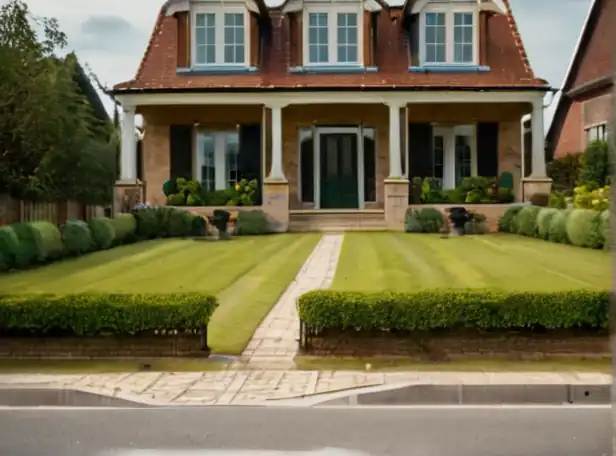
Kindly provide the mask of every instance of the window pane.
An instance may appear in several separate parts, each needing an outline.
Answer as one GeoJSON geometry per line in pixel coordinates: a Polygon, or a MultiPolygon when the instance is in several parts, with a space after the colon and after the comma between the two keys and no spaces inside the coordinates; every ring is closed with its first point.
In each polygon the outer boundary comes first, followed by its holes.
{"type": "Polygon", "coordinates": [[[196,20],[195,36],[196,46],[196,64],[210,64],[215,63],[215,47],[216,43],[215,38],[215,15],[209,13],[207,14],[198,14],[196,20]]]}
{"type": "Polygon", "coordinates": [[[471,177],[471,161],[470,138],[466,136],[455,136],[455,148],[456,170],[456,186],[460,185],[464,177],[471,177]]]}
{"type": "Polygon", "coordinates": [[[348,47],[347,48],[347,56],[348,62],[359,62],[358,57],[357,46],[350,46],[348,47]]]}
{"type": "Polygon", "coordinates": [[[201,179],[204,188],[208,190],[215,190],[215,142],[214,135],[201,133],[199,136],[199,140],[200,152],[202,156],[201,179]]]}
{"type": "Polygon", "coordinates": [[[239,138],[237,132],[231,132],[229,133],[224,133],[225,137],[225,153],[226,171],[227,183],[229,187],[235,184],[239,179],[239,138]]]}
{"type": "Polygon", "coordinates": [[[225,45],[224,52],[224,63],[234,63],[239,64],[244,63],[245,59],[244,47],[245,43],[244,38],[244,13],[225,13],[224,20],[224,41],[225,45]]]}
{"type": "Polygon", "coordinates": [[[224,49],[224,61],[227,63],[233,63],[235,60],[234,47],[232,46],[225,46],[224,49]]]}
{"type": "Polygon", "coordinates": [[[328,63],[328,40],[327,17],[327,13],[309,13],[309,20],[308,37],[309,59],[309,63],[328,63]]]}
{"type": "Polygon", "coordinates": [[[358,61],[356,48],[357,46],[357,14],[353,13],[338,13],[338,22],[337,37],[338,41],[337,52],[337,61],[340,63],[354,63],[358,61]]]}
{"type": "Polygon", "coordinates": [[[441,63],[446,61],[446,48],[444,44],[442,45],[438,45],[436,48],[436,60],[434,61],[441,63]]]}
{"type": "Polygon", "coordinates": [[[459,63],[468,63],[473,61],[473,17],[472,13],[454,13],[454,62],[459,63]]]}
{"type": "Polygon", "coordinates": [[[325,63],[329,61],[329,57],[328,48],[327,46],[320,46],[318,50],[319,50],[318,55],[319,62],[325,62],[325,63]]]}

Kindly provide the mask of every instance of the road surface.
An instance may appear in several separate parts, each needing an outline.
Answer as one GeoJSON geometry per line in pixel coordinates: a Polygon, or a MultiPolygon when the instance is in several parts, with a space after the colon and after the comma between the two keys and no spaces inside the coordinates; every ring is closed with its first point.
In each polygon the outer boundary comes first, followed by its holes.
{"type": "Polygon", "coordinates": [[[610,454],[612,428],[609,408],[534,407],[530,408],[469,408],[426,407],[418,408],[254,408],[221,406],[209,408],[108,409],[0,409],[0,455],[23,456],[301,456],[544,456],[601,456],[610,454]]]}

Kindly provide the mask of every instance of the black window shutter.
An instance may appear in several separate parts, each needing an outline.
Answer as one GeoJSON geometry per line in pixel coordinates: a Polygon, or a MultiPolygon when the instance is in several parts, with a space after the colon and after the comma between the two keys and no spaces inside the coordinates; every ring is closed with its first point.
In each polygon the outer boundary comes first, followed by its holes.
{"type": "Polygon", "coordinates": [[[260,123],[258,124],[246,124],[240,126],[239,145],[239,175],[240,179],[245,179],[249,180],[256,179],[259,185],[254,196],[254,201],[256,205],[262,204],[262,127],[260,123]]]}
{"type": "Polygon", "coordinates": [[[433,176],[433,152],[432,147],[433,141],[432,126],[428,123],[410,123],[408,127],[409,155],[409,178],[411,179],[418,176],[424,178],[433,176]]]}
{"type": "Polygon", "coordinates": [[[479,123],[477,126],[477,172],[479,176],[490,177],[498,177],[498,123],[479,123]]]}
{"type": "Polygon", "coordinates": [[[192,125],[170,125],[170,178],[174,180],[180,177],[188,179],[192,179],[193,173],[193,155],[192,150],[193,134],[192,136],[193,129],[192,125]]]}

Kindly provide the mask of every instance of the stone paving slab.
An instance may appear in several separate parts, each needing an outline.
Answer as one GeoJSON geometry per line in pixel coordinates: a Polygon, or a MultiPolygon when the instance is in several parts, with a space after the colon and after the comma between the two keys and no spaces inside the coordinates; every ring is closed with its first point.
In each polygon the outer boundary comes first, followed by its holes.
{"type": "Polygon", "coordinates": [[[613,383],[611,375],[599,373],[558,373],[522,372],[500,373],[458,372],[376,372],[354,371],[282,371],[278,370],[260,371],[234,371],[173,373],[147,372],[80,375],[44,375],[12,374],[0,375],[0,387],[69,389],[105,395],[146,404],[159,405],[262,405],[268,402],[308,397],[315,395],[362,388],[384,386],[439,385],[505,385],[509,384],[586,385],[604,385],[613,383]]]}

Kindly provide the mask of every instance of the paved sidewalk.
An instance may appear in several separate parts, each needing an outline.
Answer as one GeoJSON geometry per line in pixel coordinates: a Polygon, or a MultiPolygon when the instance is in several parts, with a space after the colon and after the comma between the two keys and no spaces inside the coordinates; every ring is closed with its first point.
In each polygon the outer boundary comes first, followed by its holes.
{"type": "Polygon", "coordinates": [[[294,367],[293,359],[297,351],[299,334],[299,321],[296,305],[298,297],[311,290],[326,288],[330,286],[334,276],[343,240],[343,234],[332,234],[323,236],[294,279],[255,332],[241,356],[251,365],[284,367],[289,368],[294,367]]]}
{"type": "Polygon", "coordinates": [[[503,373],[453,372],[389,372],[385,373],[354,371],[229,371],[212,372],[166,373],[148,372],[80,375],[14,374],[0,375],[0,389],[9,387],[69,389],[99,394],[151,405],[262,405],[273,400],[293,399],[345,390],[369,387],[407,386],[415,384],[432,385],[500,385],[506,384],[601,385],[612,384],[612,375],[597,373],[535,373],[531,372],[503,373]]]}

